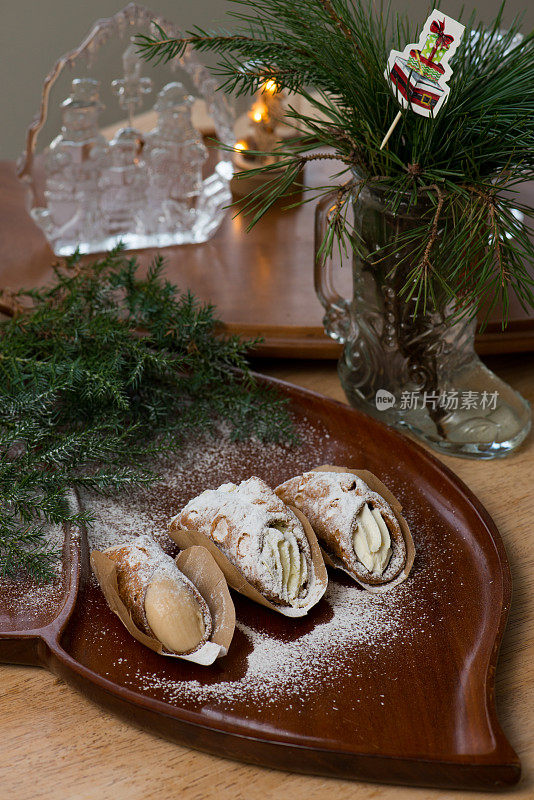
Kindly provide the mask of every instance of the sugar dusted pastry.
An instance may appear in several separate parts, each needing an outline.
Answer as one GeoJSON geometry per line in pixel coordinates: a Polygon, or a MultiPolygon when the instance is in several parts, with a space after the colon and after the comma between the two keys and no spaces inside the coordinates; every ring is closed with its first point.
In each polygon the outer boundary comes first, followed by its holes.
{"type": "Polygon", "coordinates": [[[286,481],[274,490],[284,502],[292,504],[306,515],[327,555],[331,556],[331,562],[343,568],[357,580],[366,586],[385,584],[399,576],[407,563],[407,551],[404,530],[405,523],[393,509],[385,498],[352,471],[331,468],[317,469],[286,481]]]}
{"type": "MultiPolygon", "coordinates": [[[[308,605],[316,582],[316,578],[310,545],[301,521],[296,516],[262,479],[253,476],[237,485],[232,483],[223,484],[217,490],[207,490],[190,501],[174,519],[170,527],[199,532],[210,539],[227,559],[258,592],[271,603],[281,606],[297,607],[308,605]]],[[[317,598],[323,594],[323,588],[317,598]]]]}
{"type": "Polygon", "coordinates": [[[174,560],[168,555],[149,536],[140,536],[130,542],[106,549],[104,554],[115,563],[119,596],[129,612],[135,625],[142,631],[158,640],[169,653],[186,654],[196,651],[209,639],[212,629],[211,615],[207,603],[194,585],[178,568],[174,560]]]}

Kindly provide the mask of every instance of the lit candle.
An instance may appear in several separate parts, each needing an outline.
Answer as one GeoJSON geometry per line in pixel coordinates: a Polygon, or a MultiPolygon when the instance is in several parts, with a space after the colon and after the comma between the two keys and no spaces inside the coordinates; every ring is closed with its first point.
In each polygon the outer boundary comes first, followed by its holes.
{"type": "Polygon", "coordinates": [[[234,146],[235,155],[234,160],[239,168],[244,169],[256,167],[260,165],[273,162],[276,157],[268,156],[255,156],[250,151],[270,152],[275,149],[277,142],[276,128],[281,119],[283,113],[282,102],[283,95],[278,91],[278,87],[275,80],[266,78],[260,86],[255,96],[254,101],[248,113],[248,117],[251,121],[249,128],[250,134],[237,142],[234,146]]]}
{"type": "Polygon", "coordinates": [[[257,100],[252,107],[249,116],[253,122],[252,129],[252,137],[255,143],[255,149],[267,152],[273,149],[276,143],[275,128],[275,124],[270,114],[267,104],[261,100],[257,100]]]}

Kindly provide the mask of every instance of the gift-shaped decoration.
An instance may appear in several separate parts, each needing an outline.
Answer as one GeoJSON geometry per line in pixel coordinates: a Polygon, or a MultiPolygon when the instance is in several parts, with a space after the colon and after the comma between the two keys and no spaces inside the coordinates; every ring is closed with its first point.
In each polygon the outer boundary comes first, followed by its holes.
{"type": "Polygon", "coordinates": [[[423,56],[431,62],[438,63],[442,60],[444,54],[450,47],[454,40],[454,36],[445,33],[445,19],[432,21],[430,27],[430,33],[427,37],[426,42],[422,49],[421,54],[423,56]]]}
{"type": "Polygon", "coordinates": [[[465,29],[463,25],[439,11],[435,9],[427,19],[417,44],[408,44],[403,52],[392,50],[389,58],[385,76],[390,82],[401,105],[423,116],[434,116],[446,100],[449,90],[447,82],[453,72],[448,62],[456,50],[465,29]]]}

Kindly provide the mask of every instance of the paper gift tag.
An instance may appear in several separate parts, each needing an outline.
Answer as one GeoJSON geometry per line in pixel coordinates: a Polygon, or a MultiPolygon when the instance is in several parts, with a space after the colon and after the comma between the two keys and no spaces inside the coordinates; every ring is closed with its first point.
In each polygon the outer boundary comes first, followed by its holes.
{"type": "Polygon", "coordinates": [[[417,43],[408,44],[403,51],[392,50],[390,54],[384,75],[390,84],[401,106],[426,117],[435,116],[447,99],[450,89],[447,82],[453,73],[449,63],[461,40],[465,27],[435,8],[427,19],[417,43]]]}

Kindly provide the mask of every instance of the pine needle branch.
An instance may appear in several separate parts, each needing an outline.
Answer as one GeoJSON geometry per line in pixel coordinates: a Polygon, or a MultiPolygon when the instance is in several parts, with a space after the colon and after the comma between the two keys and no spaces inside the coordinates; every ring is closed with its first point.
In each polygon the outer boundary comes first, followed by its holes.
{"type": "MultiPolygon", "coordinates": [[[[215,72],[227,93],[254,94],[264,80],[274,80],[279,88],[305,96],[313,111],[288,110],[287,121],[297,128],[292,151],[277,149],[272,153],[277,163],[259,169],[274,177],[241,204],[241,213],[250,214],[250,227],[258,223],[267,210],[290,193],[303,165],[303,154],[315,147],[329,147],[343,168],[331,180],[330,190],[335,192],[346,179],[346,170],[353,169],[354,186],[368,186],[379,180],[387,210],[395,215],[401,207],[429,207],[421,213],[421,226],[397,241],[399,264],[410,250],[413,262],[403,291],[425,305],[427,298],[441,296],[449,304],[474,315],[483,302],[502,302],[505,320],[511,292],[526,309],[534,306],[533,281],[525,265],[532,264],[534,247],[530,234],[532,209],[515,214],[511,193],[518,184],[534,179],[534,30],[521,37],[521,17],[514,19],[507,31],[503,31],[504,3],[489,27],[472,15],[465,21],[466,29],[451,65],[453,69],[449,99],[436,118],[428,119],[406,110],[385,149],[380,151],[381,140],[400,108],[383,73],[390,52],[417,40],[419,31],[405,14],[396,15],[373,0],[233,0],[235,30],[206,31],[196,27],[182,39],[170,40],[161,29],[152,37],[137,37],[141,53],[147,58],[172,58],[183,54],[185,47],[219,54],[215,72]]],[[[323,244],[324,253],[330,253],[337,242],[341,249],[360,246],[349,221],[346,202],[333,217],[323,244]]],[[[387,248],[376,254],[376,263],[394,254],[387,248]]],[[[327,188],[319,186],[314,195],[319,199],[327,188]]]]}

